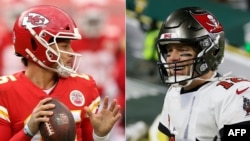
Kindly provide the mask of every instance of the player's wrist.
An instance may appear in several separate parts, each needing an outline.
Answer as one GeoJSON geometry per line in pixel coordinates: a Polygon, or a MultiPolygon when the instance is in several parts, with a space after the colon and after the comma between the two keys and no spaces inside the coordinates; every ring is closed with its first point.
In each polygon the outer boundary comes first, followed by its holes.
{"type": "Polygon", "coordinates": [[[108,134],[104,136],[100,136],[96,135],[96,134],[93,130],[93,137],[94,141],[109,141],[109,137],[110,133],[108,133],[108,134]]]}
{"type": "Polygon", "coordinates": [[[35,136],[34,135],[30,130],[27,124],[24,126],[24,132],[27,136],[31,137],[35,136]]]}

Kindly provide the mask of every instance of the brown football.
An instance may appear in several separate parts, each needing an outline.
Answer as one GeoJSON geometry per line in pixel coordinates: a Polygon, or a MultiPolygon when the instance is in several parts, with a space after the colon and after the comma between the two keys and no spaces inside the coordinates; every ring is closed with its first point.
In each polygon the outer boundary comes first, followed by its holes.
{"type": "Polygon", "coordinates": [[[53,98],[49,103],[51,103],[55,104],[55,108],[53,110],[54,113],[50,118],[49,122],[44,122],[40,124],[39,129],[44,141],[73,141],[75,140],[76,132],[76,127],[74,119],[72,114],[68,108],[61,102],[58,100],[53,98]]]}

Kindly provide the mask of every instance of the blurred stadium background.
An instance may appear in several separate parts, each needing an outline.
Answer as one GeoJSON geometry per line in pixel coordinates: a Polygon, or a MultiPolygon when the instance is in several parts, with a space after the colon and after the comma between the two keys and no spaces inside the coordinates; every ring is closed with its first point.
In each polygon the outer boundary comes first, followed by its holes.
{"type": "Polygon", "coordinates": [[[250,32],[249,28],[250,14],[249,4],[248,0],[203,0],[201,1],[197,0],[181,1],[159,0],[156,1],[152,0],[126,0],[126,141],[158,141],[150,136],[154,136],[153,129],[157,128],[157,124],[153,126],[152,125],[158,115],[160,114],[167,87],[161,83],[156,62],[154,43],[161,23],[167,16],[169,14],[176,9],[186,6],[197,6],[202,7],[212,12],[217,17],[224,27],[227,42],[226,46],[224,63],[219,66],[219,73],[224,74],[229,72],[233,75],[250,79],[250,74],[248,73],[250,69],[250,65],[249,61],[250,57],[249,36],[250,32]]]}

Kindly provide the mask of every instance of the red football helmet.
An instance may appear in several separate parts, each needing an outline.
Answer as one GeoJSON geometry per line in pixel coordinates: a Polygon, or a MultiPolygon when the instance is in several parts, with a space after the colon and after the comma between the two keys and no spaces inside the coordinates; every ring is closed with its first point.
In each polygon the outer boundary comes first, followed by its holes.
{"type": "Polygon", "coordinates": [[[15,52],[18,56],[26,57],[29,60],[34,62],[47,69],[57,72],[60,76],[65,77],[71,74],[76,72],[80,62],[79,58],[81,55],[76,53],[68,52],[63,51],[59,49],[56,41],[58,38],[63,39],[81,39],[81,36],[75,23],[69,15],[62,10],[56,7],[47,5],[39,5],[41,6],[36,6],[29,9],[23,12],[17,19],[14,25],[13,34],[13,41],[15,52]],[[69,54],[74,56],[74,62],[72,66],[65,66],[62,62],[60,58],[61,53],[69,54]],[[51,65],[55,63],[59,64],[57,68],[53,68],[51,65]],[[54,44],[56,45],[56,49],[49,47],[54,44]]]}

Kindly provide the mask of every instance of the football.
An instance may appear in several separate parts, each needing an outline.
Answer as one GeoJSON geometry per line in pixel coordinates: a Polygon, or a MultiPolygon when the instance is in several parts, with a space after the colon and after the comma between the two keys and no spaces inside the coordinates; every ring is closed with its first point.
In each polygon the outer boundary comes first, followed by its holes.
{"type": "Polygon", "coordinates": [[[55,108],[53,110],[54,114],[53,115],[49,117],[49,122],[44,122],[40,124],[39,129],[44,141],[73,141],[75,140],[76,132],[76,127],[74,119],[72,114],[68,108],[61,102],[58,100],[54,98],[52,100],[47,103],[51,103],[55,104],[55,108]]]}

